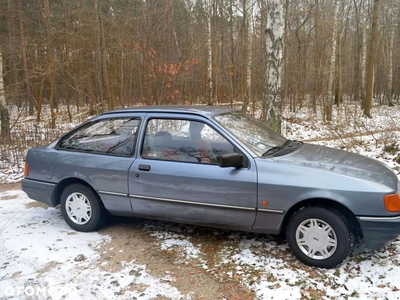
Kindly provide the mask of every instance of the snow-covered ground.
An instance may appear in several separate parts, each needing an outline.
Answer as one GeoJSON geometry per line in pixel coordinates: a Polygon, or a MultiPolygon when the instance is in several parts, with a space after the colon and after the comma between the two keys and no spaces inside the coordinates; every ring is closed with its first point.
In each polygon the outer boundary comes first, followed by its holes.
{"type": "MultiPolygon", "coordinates": [[[[28,199],[24,193],[18,190],[0,192],[0,299],[46,299],[48,295],[52,299],[198,299],[192,292],[183,291],[176,283],[181,279],[175,271],[167,270],[156,274],[137,257],[128,256],[112,269],[107,268],[109,261],[102,258],[105,251],[126,253],[132,250],[130,244],[116,244],[113,236],[106,231],[99,233],[79,233],[72,230],[63,221],[58,208],[47,208],[28,199]]],[[[327,270],[308,267],[298,262],[291,254],[286,243],[271,236],[220,230],[203,230],[196,227],[159,222],[144,221],[143,233],[154,242],[161,253],[173,259],[175,265],[191,266],[221,282],[232,281],[238,282],[253,293],[256,299],[400,299],[400,238],[384,248],[371,253],[353,254],[339,268],[327,270]]],[[[307,140],[324,145],[348,150],[378,159],[393,169],[399,177],[400,169],[400,134],[394,120],[400,116],[400,106],[392,107],[375,107],[373,111],[374,119],[366,119],[353,107],[344,107],[335,111],[335,121],[326,123],[306,110],[284,113],[283,134],[292,139],[307,140]]],[[[7,165],[4,161],[0,166],[0,180],[11,182],[21,180],[21,165],[7,165]]],[[[75,126],[71,123],[66,128],[75,126]]]]}
{"type": "Polygon", "coordinates": [[[121,268],[118,272],[112,273],[101,270],[101,266],[108,263],[100,261],[99,246],[112,241],[110,237],[96,233],[80,233],[69,228],[63,220],[58,209],[35,207],[22,191],[12,190],[0,194],[0,299],[23,299],[33,297],[29,299],[45,299],[49,296],[53,299],[115,299],[120,291],[124,290],[131,284],[146,286],[138,291],[130,291],[124,294],[124,298],[154,299],[158,295],[165,295],[173,299],[183,299],[183,295],[174,287],[163,282],[163,278],[155,278],[146,272],[146,266],[135,264],[134,260],[130,262],[121,261],[121,268]]]}
{"type": "MultiPolygon", "coordinates": [[[[180,275],[173,271],[166,270],[162,275],[152,275],[146,265],[138,263],[134,257],[129,261],[118,261],[119,266],[114,272],[103,269],[109,262],[101,259],[102,249],[107,248],[114,252],[130,252],[129,245],[116,246],[110,236],[97,233],[79,233],[72,230],[63,221],[59,210],[55,208],[34,207],[36,203],[28,199],[23,192],[16,190],[0,193],[0,299],[45,299],[49,296],[53,299],[192,299],[190,292],[185,294],[173,285],[180,275]]],[[[291,255],[286,243],[269,236],[246,233],[215,230],[199,237],[193,226],[147,221],[144,229],[147,235],[156,239],[159,248],[166,256],[176,252],[173,260],[176,265],[191,265],[220,280],[237,280],[254,292],[256,299],[400,299],[400,240],[395,241],[385,248],[372,253],[354,254],[339,267],[332,270],[327,270],[308,267],[301,264],[291,255]],[[224,241],[211,254],[219,259],[212,263],[207,261],[207,246],[216,238],[224,241]]]]}

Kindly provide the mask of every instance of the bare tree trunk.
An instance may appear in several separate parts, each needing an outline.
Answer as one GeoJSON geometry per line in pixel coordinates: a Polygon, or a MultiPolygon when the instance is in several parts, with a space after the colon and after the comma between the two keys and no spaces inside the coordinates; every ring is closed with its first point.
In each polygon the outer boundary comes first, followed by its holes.
{"type": "Polygon", "coordinates": [[[95,34],[96,32],[95,42],[96,40],[96,46],[94,52],[95,52],[94,67],[97,85],[94,88],[96,96],[96,100],[100,99],[100,103],[96,103],[96,105],[100,104],[100,110],[104,110],[104,97],[103,76],[102,60],[103,58],[101,43],[102,44],[101,32],[100,27],[101,29],[101,22],[100,15],[101,11],[99,5],[100,5],[97,0],[95,0],[94,5],[96,25],[95,34]]]}
{"type": "Polygon", "coordinates": [[[365,37],[363,24],[362,9],[363,5],[361,1],[359,4],[357,0],[353,0],[355,14],[356,30],[357,33],[356,38],[356,55],[357,57],[355,69],[355,80],[353,96],[356,101],[361,101],[362,104],[365,98],[364,96],[365,78],[365,61],[364,59],[366,50],[365,41],[364,37],[365,37]]]}
{"type": "Polygon", "coordinates": [[[208,7],[206,8],[207,12],[207,17],[206,15],[207,20],[206,33],[207,55],[207,101],[208,105],[213,105],[213,79],[212,50],[212,16],[213,0],[208,0],[207,5],[208,3],[208,7]]]}
{"type": "Polygon", "coordinates": [[[245,95],[244,100],[242,106],[242,111],[246,112],[251,99],[251,73],[252,55],[251,50],[252,52],[252,40],[251,33],[252,35],[251,24],[251,16],[252,16],[250,0],[244,0],[244,13],[243,18],[244,16],[245,32],[245,52],[246,74],[246,78],[245,95]]]}
{"type": "Polygon", "coordinates": [[[326,120],[331,121],[332,119],[332,109],[334,101],[334,95],[332,92],[336,65],[335,61],[336,57],[336,52],[338,48],[337,45],[338,24],[339,8],[340,2],[336,0],[335,3],[335,11],[333,24],[332,29],[333,27],[332,40],[332,49],[330,58],[329,73],[328,77],[327,98],[326,120]]]}
{"type": "Polygon", "coordinates": [[[5,97],[4,85],[3,76],[3,64],[2,53],[2,49],[0,46],[0,115],[1,129],[0,133],[2,138],[6,138],[9,137],[10,133],[10,120],[9,113],[6,106],[7,105],[5,97]]]}
{"type": "Polygon", "coordinates": [[[321,54],[320,47],[321,49],[319,38],[319,16],[319,2],[318,0],[316,1],[315,18],[315,55],[314,80],[314,88],[312,102],[313,113],[317,115],[317,101],[319,86],[320,76],[321,58],[321,54]]]}
{"type": "Polygon", "coordinates": [[[230,87],[231,91],[230,100],[230,104],[232,108],[233,106],[234,98],[236,97],[235,92],[235,80],[236,74],[235,69],[236,71],[235,50],[235,46],[234,29],[233,22],[234,24],[233,4],[233,0],[229,0],[229,17],[230,39],[231,49],[230,54],[230,65],[229,69],[230,87]]]}
{"type": "Polygon", "coordinates": [[[393,47],[395,39],[395,30],[391,28],[390,33],[388,39],[388,78],[387,97],[389,106],[394,106],[393,101],[392,103],[393,91],[393,55],[394,49],[393,47]]]}
{"type": "Polygon", "coordinates": [[[44,4],[46,31],[46,42],[47,62],[48,64],[47,75],[49,83],[49,100],[51,116],[51,128],[55,128],[55,121],[54,104],[55,88],[53,76],[53,71],[52,50],[50,44],[51,30],[50,17],[50,13],[49,0],[44,0],[44,4]]]}
{"type": "Polygon", "coordinates": [[[371,31],[371,36],[369,46],[369,52],[367,64],[366,87],[366,97],[363,109],[364,116],[371,117],[371,111],[373,99],[374,75],[374,68],[376,53],[377,38],[378,32],[377,30],[378,26],[378,20],[379,4],[380,4],[379,0],[374,0],[372,16],[371,31]]]}
{"type": "MultiPolygon", "coordinates": [[[[363,107],[365,102],[366,96],[366,89],[365,91],[366,85],[366,71],[367,51],[367,40],[366,27],[365,29],[366,23],[366,18],[365,16],[361,18],[363,19],[364,30],[362,30],[362,36],[361,41],[362,45],[361,54],[361,93],[361,101],[363,107]]],[[[363,13],[366,14],[366,12],[363,13]]]]}
{"type": "MultiPolygon", "coordinates": [[[[11,72],[10,79],[10,85],[7,89],[7,98],[9,96],[16,100],[13,102],[19,107],[23,106],[21,102],[21,97],[18,97],[20,83],[19,82],[19,74],[20,68],[13,68],[8,72],[11,72]]],[[[18,35],[18,31],[16,27],[15,14],[15,8],[17,3],[12,0],[8,0],[7,3],[8,12],[7,13],[8,35],[9,41],[14,41],[18,35]]],[[[20,59],[15,57],[18,55],[12,55],[8,60],[14,65],[16,65],[18,60],[20,59]]]]}
{"type": "Polygon", "coordinates": [[[93,115],[98,113],[95,101],[96,99],[95,93],[93,85],[92,77],[92,73],[90,72],[89,68],[87,68],[86,73],[87,83],[88,87],[89,101],[89,114],[93,115]]]}
{"type": "Polygon", "coordinates": [[[102,18],[101,17],[101,5],[96,0],[95,5],[95,6],[97,10],[97,14],[99,30],[101,58],[101,65],[103,77],[103,82],[105,90],[106,100],[108,109],[110,110],[114,108],[114,100],[111,94],[110,89],[109,78],[108,74],[107,61],[107,55],[105,39],[105,35],[102,18]]]}
{"type": "MultiPolygon", "coordinates": [[[[288,58],[288,49],[287,44],[286,46],[284,42],[282,42],[282,53],[283,57],[282,58],[281,81],[283,86],[282,90],[281,91],[281,97],[282,97],[281,101],[285,102],[287,100],[288,94],[288,86],[287,82],[286,78],[288,78],[287,74],[288,58]],[[286,83],[287,84],[283,85],[283,83],[286,83]]],[[[287,41],[289,33],[289,16],[290,2],[289,0],[285,0],[285,8],[283,8],[285,12],[284,21],[284,32],[283,41],[287,41]]]]}
{"type": "Polygon", "coordinates": [[[283,43],[284,25],[284,17],[282,0],[269,0],[267,4],[267,23],[266,32],[267,36],[266,43],[267,60],[266,73],[266,81],[264,95],[265,110],[262,113],[261,119],[266,121],[271,128],[277,132],[281,133],[281,78],[282,56],[283,43]]]}
{"type": "Polygon", "coordinates": [[[334,102],[337,107],[339,107],[342,101],[342,84],[341,79],[342,81],[341,70],[341,52],[340,33],[337,37],[337,39],[336,46],[337,44],[335,63],[335,91],[334,102]]]}
{"type": "MultiPolygon", "coordinates": [[[[64,11],[63,15],[65,20],[65,58],[67,61],[69,54],[70,56],[71,50],[69,50],[74,48],[74,44],[71,45],[70,38],[71,33],[70,29],[69,16],[69,5],[68,1],[65,1],[64,6],[64,11]]],[[[67,106],[67,110],[69,121],[70,122],[72,122],[72,116],[70,104],[70,99],[69,94],[66,90],[64,93],[65,101],[67,106]]],[[[77,84],[75,80],[75,86],[80,99],[84,98],[83,93],[84,88],[82,88],[82,85],[77,84]]],[[[82,71],[78,72],[80,73],[82,77],[82,71]]]]}
{"type": "Polygon", "coordinates": [[[211,28],[212,28],[211,34],[212,40],[212,46],[213,52],[212,56],[214,80],[213,85],[214,86],[213,91],[214,96],[213,99],[213,103],[214,105],[218,105],[219,91],[219,64],[221,52],[220,46],[221,46],[219,39],[218,41],[217,22],[218,17],[219,19],[218,12],[218,7],[217,2],[219,1],[212,1],[212,24],[211,28]]]}
{"type": "Polygon", "coordinates": [[[22,8],[22,0],[18,0],[19,8],[19,14],[20,30],[21,42],[21,46],[23,65],[25,84],[26,95],[26,99],[28,106],[28,111],[29,115],[33,115],[34,111],[34,103],[32,95],[31,87],[30,82],[28,70],[27,51],[27,49],[25,37],[24,20],[22,8]]]}

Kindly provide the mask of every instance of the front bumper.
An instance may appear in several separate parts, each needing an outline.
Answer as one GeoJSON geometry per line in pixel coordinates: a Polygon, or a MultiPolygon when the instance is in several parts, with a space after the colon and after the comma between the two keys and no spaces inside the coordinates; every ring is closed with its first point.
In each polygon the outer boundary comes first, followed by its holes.
{"type": "Polygon", "coordinates": [[[56,187],[56,184],[54,183],[45,182],[26,178],[22,179],[21,184],[22,190],[26,193],[28,197],[32,199],[46,204],[53,207],[56,206],[53,202],[53,193],[56,187]]]}
{"type": "Polygon", "coordinates": [[[364,240],[365,246],[369,249],[377,249],[381,248],[385,246],[395,239],[400,236],[400,215],[395,217],[357,217],[362,229],[364,240]]]}

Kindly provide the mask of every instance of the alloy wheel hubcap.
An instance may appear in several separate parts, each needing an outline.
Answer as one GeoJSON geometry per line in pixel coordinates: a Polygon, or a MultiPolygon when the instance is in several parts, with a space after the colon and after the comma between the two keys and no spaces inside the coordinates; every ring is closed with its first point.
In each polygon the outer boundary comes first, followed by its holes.
{"type": "Polygon", "coordinates": [[[71,194],[67,197],[65,206],[67,214],[71,221],[72,221],[76,224],[81,225],[88,223],[92,215],[92,208],[90,202],[86,196],[81,193],[76,192],[71,194]]]}
{"type": "Polygon", "coordinates": [[[331,226],[327,223],[319,219],[307,219],[301,223],[298,227],[296,231],[296,242],[302,252],[310,258],[318,260],[326,259],[332,256],[337,248],[337,237],[335,232],[331,226]]]}

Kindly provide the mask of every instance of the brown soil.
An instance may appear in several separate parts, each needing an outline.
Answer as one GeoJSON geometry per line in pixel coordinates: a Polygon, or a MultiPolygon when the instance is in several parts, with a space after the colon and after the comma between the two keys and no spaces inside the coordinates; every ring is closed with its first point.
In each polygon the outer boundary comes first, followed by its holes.
{"type": "MultiPolygon", "coordinates": [[[[238,281],[233,280],[227,281],[207,273],[205,270],[190,264],[182,264],[177,262],[179,254],[173,251],[162,251],[159,246],[158,239],[151,237],[143,227],[144,220],[129,218],[114,218],[107,227],[101,230],[100,233],[108,235],[112,237],[112,241],[104,245],[98,250],[101,256],[100,262],[108,261],[108,266],[98,266],[107,272],[117,272],[121,267],[120,262],[125,261],[129,262],[134,260],[136,264],[143,264],[147,266],[147,271],[153,276],[157,278],[162,278],[168,275],[175,280],[168,283],[175,287],[184,295],[190,295],[191,299],[254,299],[254,294],[250,291],[242,286],[238,281]]],[[[132,288],[137,290],[138,287],[132,285],[132,288]]]]}
{"type": "Polygon", "coordinates": [[[20,188],[20,183],[10,183],[4,184],[0,183],[0,192],[11,190],[21,189],[20,188]]]}

